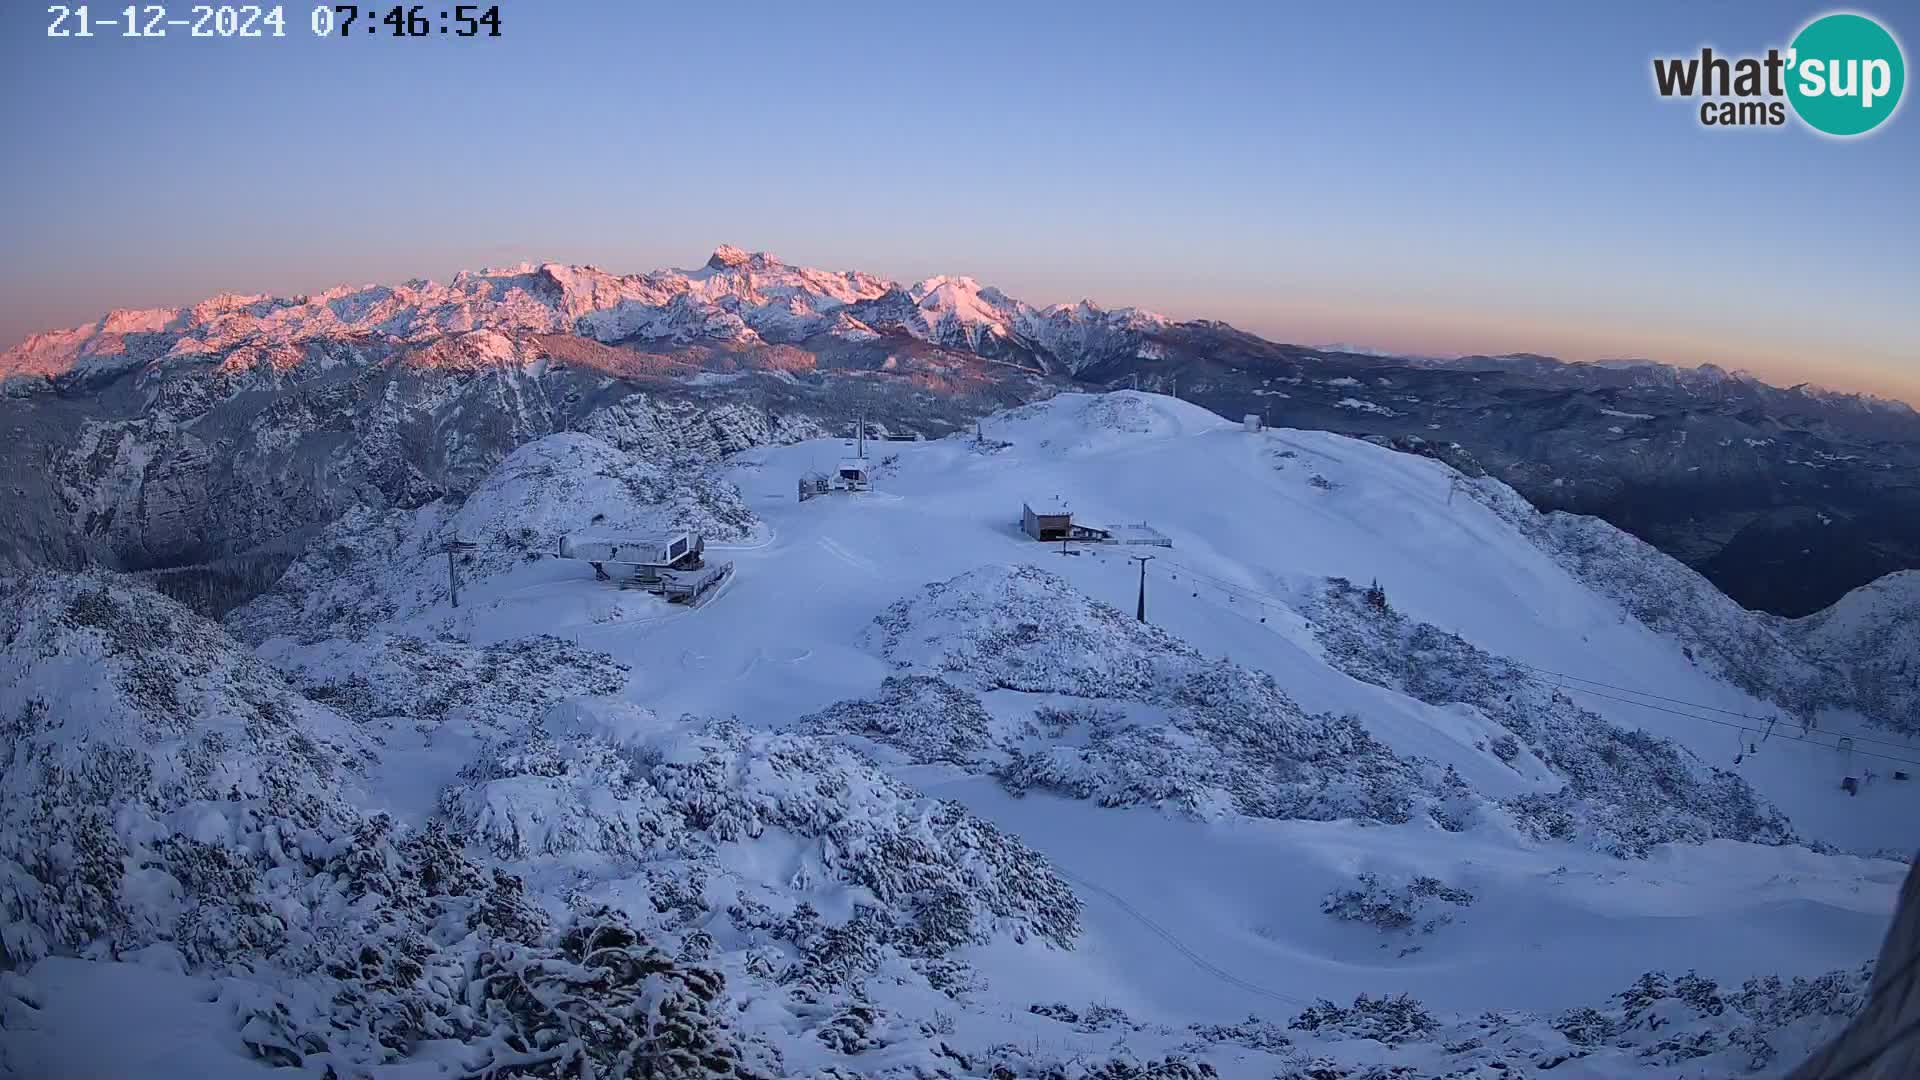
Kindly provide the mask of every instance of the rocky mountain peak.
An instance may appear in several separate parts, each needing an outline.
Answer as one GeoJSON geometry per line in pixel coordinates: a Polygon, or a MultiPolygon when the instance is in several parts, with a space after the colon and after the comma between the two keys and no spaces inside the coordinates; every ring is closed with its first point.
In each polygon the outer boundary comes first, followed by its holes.
{"type": "Polygon", "coordinates": [[[716,270],[734,269],[745,265],[753,259],[753,255],[741,248],[727,244],[722,244],[714,250],[706,264],[709,269],[716,270]]]}

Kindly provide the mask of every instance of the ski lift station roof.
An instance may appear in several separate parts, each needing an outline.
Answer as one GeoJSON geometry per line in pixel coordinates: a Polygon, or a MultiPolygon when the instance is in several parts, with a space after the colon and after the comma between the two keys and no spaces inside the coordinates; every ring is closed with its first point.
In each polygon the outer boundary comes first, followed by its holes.
{"type": "Polygon", "coordinates": [[[1034,514],[1042,516],[1070,516],[1072,512],[1065,499],[1057,495],[1028,499],[1025,504],[1034,514]]]}
{"type": "Polygon", "coordinates": [[[561,538],[558,554],[564,557],[600,562],[631,563],[641,565],[670,565],[691,556],[697,558],[704,548],[703,538],[689,531],[678,531],[655,536],[588,534],[570,534],[561,538]]]}

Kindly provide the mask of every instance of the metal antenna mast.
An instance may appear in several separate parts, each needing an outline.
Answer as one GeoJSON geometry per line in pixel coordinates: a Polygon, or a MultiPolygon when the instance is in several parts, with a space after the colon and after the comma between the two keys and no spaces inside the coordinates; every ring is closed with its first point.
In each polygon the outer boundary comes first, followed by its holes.
{"type": "Polygon", "coordinates": [[[1140,563],[1140,573],[1137,609],[1136,617],[1139,622],[1146,623],[1145,584],[1145,577],[1146,563],[1156,557],[1152,555],[1131,556],[1132,559],[1140,563]]]}

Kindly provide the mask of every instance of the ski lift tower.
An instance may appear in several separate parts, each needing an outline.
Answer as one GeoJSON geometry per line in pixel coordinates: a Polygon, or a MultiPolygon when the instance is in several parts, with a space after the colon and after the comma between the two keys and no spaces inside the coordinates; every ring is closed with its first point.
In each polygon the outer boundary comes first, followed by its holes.
{"type": "Polygon", "coordinates": [[[871,470],[864,451],[866,426],[862,410],[857,421],[856,440],[856,456],[844,459],[839,463],[831,480],[834,489],[855,492],[871,490],[872,484],[871,470]]]}
{"type": "Polygon", "coordinates": [[[476,548],[480,546],[475,542],[454,539],[447,542],[445,549],[448,560],[451,606],[455,608],[459,608],[459,581],[456,562],[456,553],[476,548]]]}

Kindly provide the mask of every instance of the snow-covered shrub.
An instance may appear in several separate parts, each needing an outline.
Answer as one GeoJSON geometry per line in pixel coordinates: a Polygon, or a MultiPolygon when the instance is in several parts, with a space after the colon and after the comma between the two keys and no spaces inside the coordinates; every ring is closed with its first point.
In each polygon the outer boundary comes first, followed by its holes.
{"type": "Polygon", "coordinates": [[[1207,1062],[1191,1062],[1179,1055],[1143,1059],[1129,1055],[1112,1057],[1097,1062],[1089,1061],[1084,1053],[1076,1053],[1068,1057],[1029,1046],[1003,1044],[992,1048],[983,1055],[986,1063],[965,1057],[959,1062],[966,1076],[982,1076],[990,1080],[1212,1080],[1220,1074],[1207,1062]]]}
{"type": "MultiPolygon", "coordinates": [[[[1547,1016],[1501,1010],[1443,1022],[1411,998],[1359,999],[1348,1009],[1323,1000],[1294,1019],[1288,1027],[1317,1039],[1378,1040],[1386,1049],[1373,1055],[1360,1050],[1296,1061],[1281,1076],[1307,1079],[1388,1077],[1426,1078],[1547,1077],[1569,1060],[1584,1059],[1584,1075],[1735,1076],[1780,1068],[1784,1062],[1799,1060],[1839,1032],[1865,1002],[1873,965],[1809,979],[1756,978],[1730,994],[1699,974],[1647,973],[1599,1007],[1578,1007],[1547,1016]]],[[[1312,1041],[1303,1036],[1296,1040],[1302,1050],[1312,1050],[1312,1041]]]]}
{"type": "MultiPolygon", "coordinates": [[[[789,946],[793,970],[776,967],[773,978],[840,984],[865,976],[885,956],[932,958],[1002,935],[1068,947],[1079,931],[1079,900],[1038,853],[951,802],[930,800],[887,776],[857,753],[810,735],[753,732],[732,721],[663,721],[646,710],[612,703],[575,701],[555,707],[539,722],[493,743],[442,798],[442,808],[461,831],[507,859],[563,858],[577,868],[582,857],[610,859],[623,875],[633,866],[711,865],[722,847],[753,844],[774,831],[806,842],[801,879],[782,883],[790,900],[779,911],[748,895],[733,904],[734,927],[789,946]],[[836,888],[857,885],[874,899],[839,924],[824,920],[805,898],[813,887],[836,888]]],[[[704,871],[654,897],[660,911],[706,909],[704,871]]]]}
{"type": "Polygon", "coordinates": [[[950,674],[951,679],[974,686],[1117,700],[1151,700],[1163,677],[1156,667],[1176,668],[1203,661],[1200,653],[1165,631],[1079,593],[1065,579],[1035,566],[987,566],[926,587],[889,607],[867,631],[867,644],[898,668],[950,674]]]}
{"type": "Polygon", "coordinates": [[[1342,1007],[1329,1000],[1321,999],[1290,1021],[1289,1028],[1333,1038],[1374,1040],[1391,1047],[1409,1040],[1417,1040],[1430,1035],[1439,1029],[1439,1022],[1416,1000],[1404,994],[1389,997],[1373,998],[1361,993],[1350,1007],[1342,1007]]]}
{"type": "Polygon", "coordinates": [[[1540,758],[1569,781],[1567,786],[1551,794],[1525,794],[1509,802],[1518,823],[1536,836],[1578,842],[1621,858],[1644,858],[1661,843],[1700,843],[1717,837],[1769,844],[1789,844],[1798,840],[1784,814],[1765,801],[1738,774],[1707,766],[1670,739],[1617,728],[1555,691],[1551,702],[1562,722],[1543,727],[1540,758]]]}
{"type": "Polygon", "coordinates": [[[1092,800],[1103,806],[1172,805],[1191,815],[1205,820],[1226,809],[1229,801],[1213,769],[1217,761],[1197,762],[1177,733],[1169,728],[1095,721],[1083,746],[1051,746],[1036,750],[1015,749],[992,773],[1012,794],[1023,795],[1032,790],[1048,791],[1074,798],[1092,800]]]}
{"type": "MultiPolygon", "coordinates": [[[[254,857],[240,836],[269,823],[284,836],[339,830],[354,817],[341,797],[357,788],[372,752],[349,722],[291,692],[273,672],[215,626],[173,601],[112,575],[42,572],[0,581],[0,642],[9,661],[0,671],[0,774],[8,797],[0,801],[0,958],[8,967],[105,939],[122,949],[173,937],[177,921],[194,919],[195,896],[244,878],[254,857]]],[[[270,930],[234,929],[247,940],[270,930]]]]}
{"type": "MultiPolygon", "coordinates": [[[[1331,1058],[1315,1057],[1305,1062],[1291,1065],[1283,1072],[1275,1075],[1274,1080],[1428,1080],[1437,1075],[1412,1065],[1402,1064],[1358,1063],[1343,1062],[1331,1058]]],[[[1453,1080],[1453,1074],[1449,1074],[1447,1080],[1453,1080]]]]}
{"type": "Polygon", "coordinates": [[[886,677],[875,699],[842,701],[796,721],[796,729],[820,735],[854,735],[901,750],[910,761],[921,764],[939,762],[963,764],[976,760],[989,745],[989,717],[975,694],[928,674],[886,677]]]}
{"type": "Polygon", "coordinates": [[[615,1071],[639,1055],[652,1062],[635,1075],[742,1077],[711,1007],[722,986],[716,976],[607,937],[604,918],[554,934],[549,916],[508,868],[477,861],[458,835],[436,823],[410,830],[350,799],[372,754],[351,722],[298,695],[243,647],[174,602],[109,576],[44,574],[0,585],[0,631],[10,662],[0,673],[0,715],[8,718],[0,762],[9,796],[0,807],[0,935],[7,969],[59,950],[105,959],[161,944],[190,972],[211,979],[244,1047],[269,1063],[358,1076],[440,1039],[494,1055],[482,1067],[510,1075],[579,1075],[582,1063],[615,1071]]]}
{"type": "Polygon", "coordinates": [[[1822,697],[1830,703],[1852,705],[1871,720],[1910,737],[1920,734],[1920,653],[1920,572],[1908,570],[1892,573],[1849,592],[1832,606],[1801,619],[1773,621],[1786,638],[1822,667],[1822,697]]]}
{"type": "Polygon", "coordinates": [[[455,715],[495,728],[515,727],[536,718],[557,702],[583,695],[612,695],[625,687],[627,667],[606,654],[548,634],[478,645],[451,639],[377,633],[356,641],[336,639],[316,645],[281,649],[269,644],[263,651],[275,660],[295,687],[312,700],[319,701],[358,721],[400,716],[418,722],[438,722],[455,715]]]}
{"type": "Polygon", "coordinates": [[[1087,1006],[1085,1010],[1075,1010],[1062,1002],[1032,1004],[1028,1008],[1028,1013],[1049,1018],[1071,1026],[1078,1031],[1090,1033],[1116,1029],[1137,1031],[1143,1029],[1143,1025],[1132,1020],[1122,1009],[1102,1003],[1094,1003],[1087,1006]]]}
{"type": "Polygon", "coordinates": [[[837,1011],[825,1024],[813,1031],[814,1037],[838,1053],[851,1055],[885,1047],[891,1043],[886,1029],[897,1025],[889,1012],[867,1003],[854,1002],[837,1011]]]}
{"type": "Polygon", "coordinates": [[[1429,934],[1454,919],[1454,909],[1471,905],[1475,899],[1471,892],[1449,886],[1430,876],[1416,876],[1405,883],[1395,886],[1382,882],[1375,874],[1363,873],[1357,878],[1357,888],[1338,890],[1329,894],[1322,903],[1323,912],[1340,920],[1362,922],[1388,932],[1413,931],[1429,934]]]}
{"type": "Polygon", "coordinates": [[[765,1075],[747,1063],[721,1012],[725,981],[718,972],[683,965],[645,942],[617,910],[587,911],[550,946],[526,946],[502,941],[480,954],[465,996],[485,1035],[468,1043],[483,1056],[468,1072],[473,1076],[655,1078],[659,1080],[752,1080],[765,1075]]]}
{"type": "Polygon", "coordinates": [[[1462,703],[1474,706],[1512,734],[1495,739],[1489,752],[1510,764],[1524,747],[1567,783],[1557,792],[1519,796],[1507,804],[1521,826],[1536,836],[1581,843],[1623,858],[1641,858],[1658,844],[1720,838],[1783,845],[1797,840],[1785,815],[1762,798],[1738,774],[1712,767],[1673,740],[1612,725],[1520,665],[1485,652],[1461,638],[1367,601],[1365,591],[1342,579],[1331,579],[1311,612],[1316,635],[1330,663],[1358,679],[1389,687],[1433,705],[1462,703]]]}
{"type": "Polygon", "coordinates": [[[1555,1018],[1553,1026],[1575,1044],[1631,1051],[1636,1058],[1666,1066],[1713,1055],[1751,1072],[1771,1065],[1784,1047],[1793,1056],[1802,1056],[1837,1031],[1864,1006],[1872,974],[1871,964],[1852,971],[1837,971],[1812,979],[1796,977],[1784,984],[1778,977],[1751,978],[1736,992],[1726,993],[1712,980],[1690,972],[1674,977],[1662,971],[1644,973],[1634,985],[1614,996],[1607,1010],[1582,1009],[1555,1018]]]}
{"type": "Polygon", "coordinates": [[[442,810],[471,837],[505,860],[588,852],[642,859],[664,847],[669,833],[681,825],[676,812],[647,780],[649,762],[635,750],[584,736],[554,738],[543,724],[533,724],[519,737],[494,741],[461,773],[465,783],[451,787],[442,795],[442,810]]]}
{"type": "MultiPolygon", "coordinates": [[[[1084,596],[1056,574],[1025,565],[983,568],[924,588],[877,617],[867,639],[870,646],[902,670],[939,675],[960,686],[1062,695],[1086,700],[1083,713],[1036,715],[1038,739],[1008,744],[993,771],[1016,794],[1037,787],[1114,806],[1166,803],[1205,819],[1229,810],[1253,817],[1406,821],[1433,788],[1420,769],[1373,739],[1355,717],[1307,714],[1268,675],[1223,660],[1210,660],[1168,633],[1084,596]],[[1060,741],[1067,728],[1084,728],[1080,742],[1060,741]],[[1113,710],[1115,701],[1150,706],[1144,711],[1113,710]]],[[[904,719],[936,732],[940,715],[903,709],[904,719]]]]}
{"type": "Polygon", "coordinates": [[[1190,1024],[1188,1029],[1193,1039],[1181,1047],[1188,1053],[1198,1052],[1211,1045],[1226,1044],[1239,1046],[1268,1053],[1280,1053],[1292,1046],[1292,1040],[1279,1025],[1251,1013],[1246,1020],[1230,1024],[1190,1024]]]}

